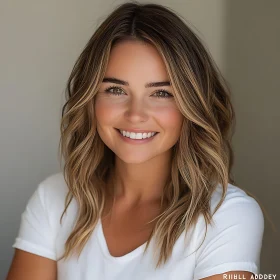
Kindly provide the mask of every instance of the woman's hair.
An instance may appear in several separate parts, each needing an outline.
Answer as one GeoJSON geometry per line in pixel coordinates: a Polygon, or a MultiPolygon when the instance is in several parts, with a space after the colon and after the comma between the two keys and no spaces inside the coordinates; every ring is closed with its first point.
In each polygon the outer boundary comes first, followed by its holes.
{"type": "Polygon", "coordinates": [[[65,207],[60,222],[74,196],[78,204],[79,211],[75,225],[65,244],[65,251],[61,258],[66,258],[76,249],[80,254],[91,235],[103,211],[108,190],[107,185],[110,173],[114,165],[114,154],[103,142],[97,132],[94,106],[95,98],[103,79],[108,63],[110,52],[114,45],[126,40],[134,40],[151,44],[157,49],[163,60],[173,88],[175,101],[184,118],[181,133],[177,142],[172,148],[173,154],[170,176],[162,192],[161,214],[154,219],[156,223],[145,247],[145,253],[153,236],[160,253],[156,267],[165,263],[171,255],[174,244],[181,234],[195,225],[200,215],[204,217],[206,224],[212,223],[212,215],[210,209],[210,198],[219,183],[222,187],[222,197],[213,214],[217,211],[225,197],[228,183],[235,184],[231,174],[233,162],[233,152],[231,146],[231,139],[234,131],[235,117],[230,97],[229,87],[210,55],[198,37],[185,22],[183,18],[167,7],[156,4],[143,4],[133,1],[118,6],[101,24],[90,39],[77,60],[67,83],[65,103],[62,110],[60,152],[65,161],[63,172],[69,191],[65,200],[65,207]]]}

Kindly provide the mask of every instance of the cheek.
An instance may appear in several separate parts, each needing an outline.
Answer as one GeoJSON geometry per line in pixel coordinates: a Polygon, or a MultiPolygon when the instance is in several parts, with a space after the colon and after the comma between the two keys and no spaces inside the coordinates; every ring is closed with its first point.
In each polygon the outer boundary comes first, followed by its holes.
{"type": "Polygon", "coordinates": [[[95,113],[97,122],[103,125],[110,124],[114,121],[119,110],[119,106],[117,106],[111,102],[107,102],[109,101],[105,99],[97,99],[95,105],[95,113]]]}
{"type": "Polygon", "coordinates": [[[164,131],[168,132],[169,131],[176,135],[180,133],[183,120],[183,116],[179,110],[175,107],[171,106],[170,107],[166,107],[161,109],[162,110],[157,110],[157,114],[156,112],[157,117],[155,117],[159,120],[160,124],[164,130],[164,131]]]}

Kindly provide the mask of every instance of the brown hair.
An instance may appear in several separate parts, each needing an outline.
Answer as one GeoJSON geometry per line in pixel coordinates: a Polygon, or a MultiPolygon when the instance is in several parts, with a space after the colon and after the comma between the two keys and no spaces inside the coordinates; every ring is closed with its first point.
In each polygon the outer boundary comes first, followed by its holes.
{"type": "Polygon", "coordinates": [[[233,152],[230,144],[235,124],[235,116],[230,97],[230,92],[226,82],[210,55],[198,37],[185,22],[182,18],[169,8],[156,4],[140,4],[135,1],[120,5],[104,20],[91,37],[75,64],[67,83],[66,100],[62,110],[60,152],[65,161],[64,176],[69,188],[65,203],[64,215],[73,197],[77,200],[79,211],[75,226],[65,245],[65,254],[60,258],[67,258],[76,248],[80,254],[96,225],[104,208],[106,196],[106,185],[110,171],[114,165],[114,154],[102,141],[97,132],[94,107],[95,97],[103,79],[112,47],[123,40],[137,40],[151,44],[156,47],[164,62],[174,90],[175,101],[184,118],[181,134],[177,143],[173,148],[172,166],[170,175],[162,194],[162,213],[155,219],[156,223],[146,247],[145,253],[153,235],[160,253],[156,267],[166,262],[171,254],[174,244],[183,231],[188,231],[197,221],[199,215],[203,215],[207,225],[212,222],[210,203],[211,196],[219,183],[222,187],[223,195],[213,214],[217,211],[225,197],[228,183],[235,184],[231,174],[233,162],[233,152]]]}

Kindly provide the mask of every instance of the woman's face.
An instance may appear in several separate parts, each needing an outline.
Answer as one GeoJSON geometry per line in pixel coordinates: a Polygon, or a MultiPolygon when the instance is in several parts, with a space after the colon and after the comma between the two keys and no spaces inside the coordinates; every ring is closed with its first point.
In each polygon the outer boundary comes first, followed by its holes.
{"type": "Polygon", "coordinates": [[[169,82],[169,80],[164,63],[154,46],[135,41],[126,41],[118,44],[111,50],[109,62],[104,79],[96,96],[95,105],[95,111],[97,122],[97,130],[103,142],[122,160],[127,163],[141,163],[168,152],[177,141],[179,137],[183,120],[183,116],[177,108],[173,94],[173,88],[167,83],[160,85],[145,85],[150,83],[169,82]],[[131,139],[126,136],[141,138],[149,135],[138,134],[140,131],[158,132],[155,136],[141,140],[137,139],[131,139]],[[136,132],[137,134],[127,134],[122,137],[118,129],[122,129],[129,132],[136,132]],[[113,78],[118,80],[111,80],[113,78]]]}

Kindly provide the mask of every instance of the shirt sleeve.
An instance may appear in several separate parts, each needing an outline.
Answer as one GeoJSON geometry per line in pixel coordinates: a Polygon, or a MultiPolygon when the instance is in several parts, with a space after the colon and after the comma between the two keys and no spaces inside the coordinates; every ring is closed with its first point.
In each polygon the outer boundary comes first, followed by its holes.
{"type": "Polygon", "coordinates": [[[37,188],[30,198],[27,204],[24,212],[22,213],[20,226],[17,238],[16,237],[15,242],[12,246],[13,248],[17,248],[28,252],[48,258],[56,261],[55,242],[55,235],[50,222],[48,212],[48,207],[46,207],[46,196],[45,190],[46,186],[42,181],[37,188]]]}
{"type": "MultiPolygon", "coordinates": [[[[212,275],[225,273],[231,271],[248,271],[258,275],[260,268],[260,258],[264,227],[264,217],[261,209],[256,200],[249,196],[242,199],[231,199],[219,208],[213,216],[214,226],[207,225],[207,233],[203,243],[197,252],[196,257],[196,266],[194,270],[194,280],[201,279],[212,275]]],[[[204,230],[202,238],[198,245],[202,242],[205,232],[204,230]]]]}

